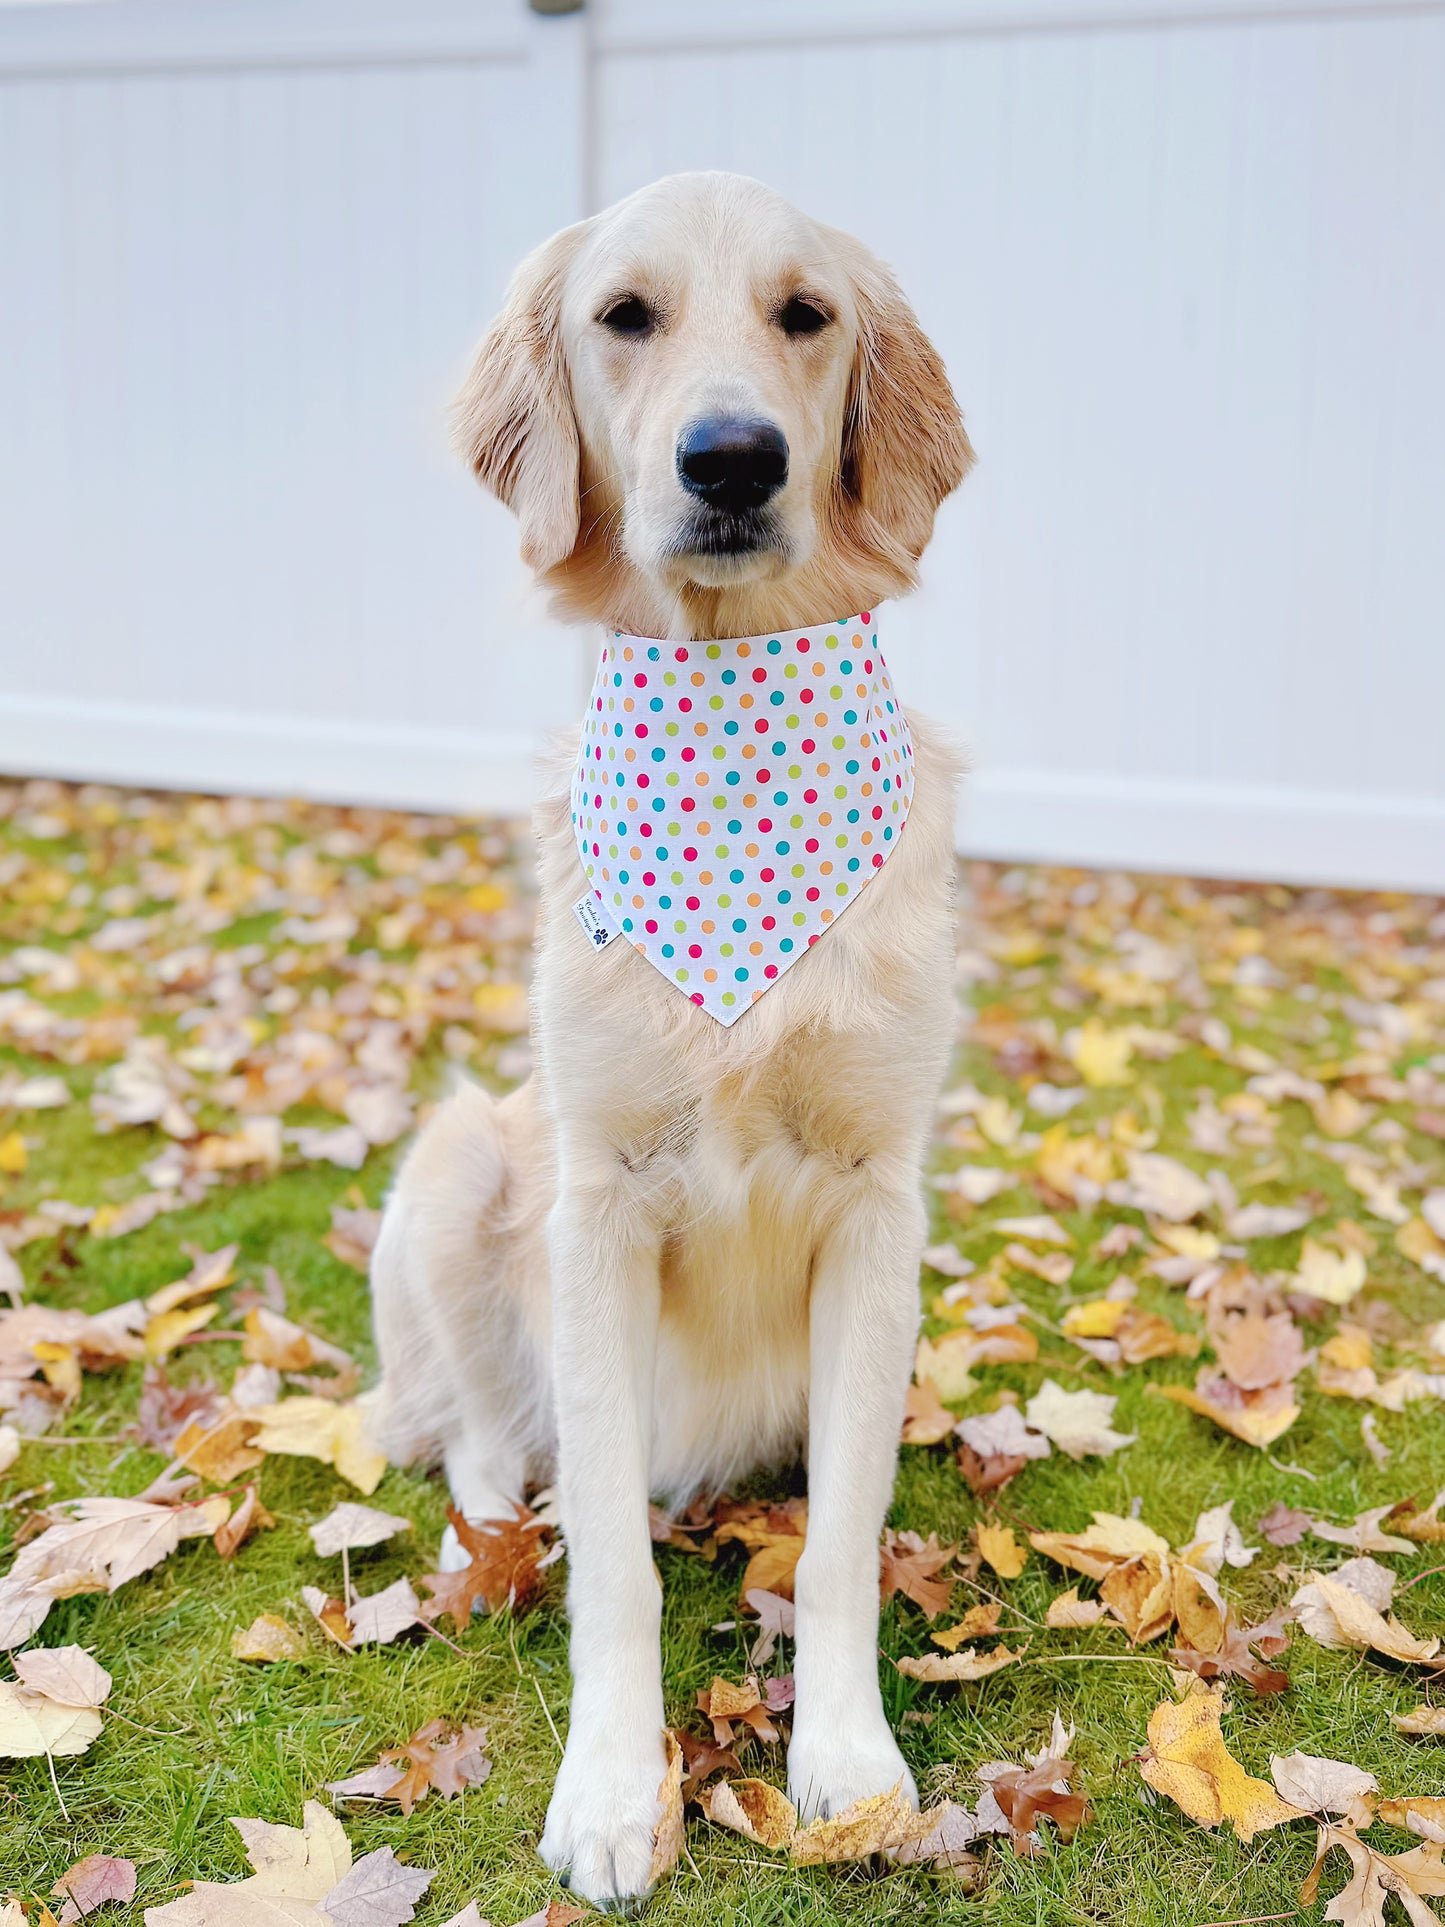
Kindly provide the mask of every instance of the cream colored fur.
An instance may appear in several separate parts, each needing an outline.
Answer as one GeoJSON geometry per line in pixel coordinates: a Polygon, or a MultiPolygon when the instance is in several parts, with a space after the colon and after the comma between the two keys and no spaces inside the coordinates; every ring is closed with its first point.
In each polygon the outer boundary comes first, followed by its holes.
{"type": "MultiPolygon", "coordinates": [[[[529,1482],[558,1478],[568,1553],[574,1687],[569,1735],[540,1851],[590,1901],[619,1904],[646,1892],[663,1766],[659,1599],[646,1518],[649,1494],[677,1501],[807,1450],[811,1520],[797,1581],[796,1703],[789,1784],[804,1813],[826,1813],[910,1778],[882,1712],[877,1673],[877,1540],[888,1502],[918,1316],[917,1270],[925,1233],[920,1170],[951,1036],[954,759],[913,714],[915,801],[895,853],[841,920],[730,1029],[711,1021],[621,941],[594,955],[570,913],[583,887],[561,760],[538,816],[541,914],[533,990],[535,1075],[501,1102],[467,1086],[439,1109],[410,1151],[388,1205],[372,1271],[388,1443],[398,1458],[441,1457],[457,1506],[473,1519],[504,1514],[529,1482]]],[[[970,455],[946,377],[889,275],[855,242],[815,225],[752,182],[714,175],[675,177],[547,244],[524,268],[462,396],[460,434],[478,473],[519,511],[525,552],[565,608],[636,632],[677,638],[752,634],[864,608],[908,586],[939,500],[962,476],[970,455]],[[787,549],[764,558],[677,558],[668,546],[683,505],[672,454],[682,423],[716,405],[765,412],[785,429],[794,458],[781,506],[787,549]],[[640,288],[668,317],[653,342],[599,340],[598,302],[640,288]],[[771,322],[779,300],[801,287],[830,306],[829,339],[788,340],[771,322]]]]}

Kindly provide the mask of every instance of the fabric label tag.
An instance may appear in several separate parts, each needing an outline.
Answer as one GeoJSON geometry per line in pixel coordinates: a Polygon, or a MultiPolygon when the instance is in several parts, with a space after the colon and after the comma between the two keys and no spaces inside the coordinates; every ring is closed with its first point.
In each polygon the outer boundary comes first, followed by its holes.
{"type": "Polygon", "coordinates": [[[599,951],[615,940],[621,934],[607,921],[594,896],[586,895],[573,905],[573,913],[584,935],[594,950],[599,951]]]}

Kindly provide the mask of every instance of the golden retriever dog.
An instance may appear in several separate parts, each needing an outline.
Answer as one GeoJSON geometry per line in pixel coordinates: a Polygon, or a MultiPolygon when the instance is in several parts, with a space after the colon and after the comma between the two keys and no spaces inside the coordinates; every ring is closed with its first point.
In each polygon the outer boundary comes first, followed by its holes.
{"type": "MultiPolygon", "coordinates": [[[[568,1558],[573,1688],[568,1736],[539,1851],[589,1902],[620,1905],[647,1892],[665,1763],[659,1588],[649,1533],[649,1498],[679,1503],[806,1450],[810,1512],[796,1583],[795,1715],[788,1755],[789,1790],[805,1817],[913,1782],[883,1713],[878,1678],[878,1559],[919,1315],[918,1273],[925,1232],[921,1169],[953,1032],[954,759],[935,733],[913,716],[913,805],[893,853],[838,921],[733,1023],[715,1022],[624,941],[594,951],[572,911],[586,891],[563,766],[537,813],[541,912],[532,1003],[536,1074],[502,1101],[466,1086],[435,1112],[406,1159],[387,1207],[372,1272],[386,1441],[398,1461],[440,1456],[457,1508],[471,1520],[508,1516],[530,1482],[556,1480],[568,1558]]],[[[866,248],[743,177],[708,172],[668,178],[548,240],[522,265],[458,398],[459,441],[478,478],[516,512],[523,557],[562,613],[626,635],[678,641],[757,637],[866,610],[911,588],[938,509],[973,459],[945,370],[890,273],[866,248]]],[[[466,1563],[451,1534],[443,1558],[466,1563]]]]}

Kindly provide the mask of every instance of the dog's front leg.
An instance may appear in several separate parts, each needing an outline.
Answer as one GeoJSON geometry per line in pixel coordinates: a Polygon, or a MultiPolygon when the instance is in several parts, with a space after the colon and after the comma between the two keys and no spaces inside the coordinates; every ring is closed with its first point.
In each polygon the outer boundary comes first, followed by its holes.
{"type": "Polygon", "coordinates": [[[638,1897],[647,1890],[664,1766],[660,1641],[660,1591],[653,1563],[648,1517],[653,1381],[660,1291],[658,1233],[624,1169],[616,1181],[562,1189],[549,1224],[560,1501],[568,1557],[573,1687],[569,1733],[540,1846],[543,1859],[591,1902],[602,1904],[638,1897]]]}
{"type": "Polygon", "coordinates": [[[916,1801],[916,1789],[884,1715],[878,1679],[879,1537],[892,1492],[901,1423],[919,1317],[917,1278],[926,1225],[915,1182],[886,1185],[863,1165],[816,1255],[810,1304],[809,1503],[807,1538],[796,1580],[796,1708],[788,1759],[789,1792],[805,1818],[836,1813],[855,1799],[888,1791],[898,1783],[916,1801]]]}

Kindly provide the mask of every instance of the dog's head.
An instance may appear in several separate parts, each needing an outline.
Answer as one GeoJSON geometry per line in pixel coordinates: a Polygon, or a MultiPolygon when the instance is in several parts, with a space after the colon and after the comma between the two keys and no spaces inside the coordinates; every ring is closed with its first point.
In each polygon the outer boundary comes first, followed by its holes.
{"type": "Polygon", "coordinates": [[[961,481],[973,457],[945,370],[888,270],[854,239],[813,222],[756,182],[723,173],[668,178],[544,243],[518,270],[502,313],[483,340],[457,405],[458,439],[477,476],[518,514],[523,557],[570,611],[617,623],[664,624],[674,611],[724,634],[866,605],[911,586],[940,501],[961,481]]]}

